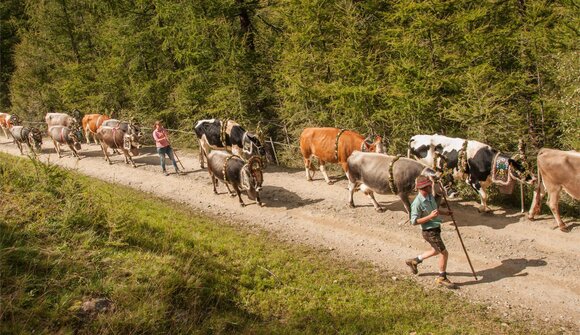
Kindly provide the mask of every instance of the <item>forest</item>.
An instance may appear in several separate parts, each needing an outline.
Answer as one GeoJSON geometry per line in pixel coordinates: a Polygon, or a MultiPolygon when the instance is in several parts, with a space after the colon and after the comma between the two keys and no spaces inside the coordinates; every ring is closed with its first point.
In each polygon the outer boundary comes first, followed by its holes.
{"type": "Polygon", "coordinates": [[[295,140],[306,126],[330,126],[383,135],[390,153],[403,153],[412,134],[436,133],[478,140],[510,153],[517,150],[518,139],[524,139],[532,152],[542,147],[580,150],[580,3],[575,0],[431,0],[427,1],[345,0],[201,0],[195,1],[139,0],[4,0],[0,5],[1,33],[0,111],[18,114],[22,120],[41,121],[46,112],[114,113],[117,118],[136,118],[146,125],[160,118],[171,128],[190,132],[197,120],[207,118],[232,118],[250,130],[259,129],[277,141],[295,140]]]}

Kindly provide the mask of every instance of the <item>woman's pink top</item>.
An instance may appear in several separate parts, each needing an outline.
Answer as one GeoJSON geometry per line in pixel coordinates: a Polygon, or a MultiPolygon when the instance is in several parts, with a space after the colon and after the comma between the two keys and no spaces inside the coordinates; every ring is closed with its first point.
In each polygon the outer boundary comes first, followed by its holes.
{"type": "Polygon", "coordinates": [[[161,148],[166,147],[170,145],[169,141],[167,139],[167,132],[164,128],[160,128],[160,130],[155,129],[153,132],[153,137],[156,143],[156,148],[161,148]]]}

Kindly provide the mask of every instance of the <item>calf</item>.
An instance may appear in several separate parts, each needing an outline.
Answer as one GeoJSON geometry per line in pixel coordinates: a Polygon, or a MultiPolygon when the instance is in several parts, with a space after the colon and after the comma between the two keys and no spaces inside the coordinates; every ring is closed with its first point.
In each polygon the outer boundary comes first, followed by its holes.
{"type": "Polygon", "coordinates": [[[204,168],[204,161],[211,149],[225,150],[246,160],[254,156],[258,156],[262,158],[265,156],[265,150],[261,142],[256,135],[247,131],[237,123],[231,120],[225,122],[217,119],[201,120],[197,122],[194,129],[200,144],[200,154],[199,158],[201,168],[204,168]]]}
{"type": "MultiPolygon", "coordinates": [[[[397,194],[402,201],[406,211],[410,214],[410,202],[409,198],[410,194],[414,192],[415,180],[420,174],[428,177],[433,180],[438,180],[441,174],[419,162],[411,159],[374,153],[365,153],[356,151],[351,154],[347,161],[349,171],[348,175],[349,183],[348,187],[349,191],[349,205],[354,208],[353,194],[358,188],[370,198],[375,208],[378,212],[382,212],[383,208],[379,205],[374,196],[374,193],[383,194],[397,194]]],[[[435,186],[433,189],[440,193],[440,187],[435,186]]]]}
{"type": "Polygon", "coordinates": [[[546,148],[542,148],[539,152],[537,157],[538,177],[538,184],[535,190],[531,207],[528,216],[529,220],[533,220],[535,215],[540,212],[541,204],[541,198],[547,191],[548,197],[548,205],[561,231],[568,232],[568,229],[560,217],[558,201],[559,203],[560,191],[563,190],[573,198],[580,201],[580,153],[576,151],[563,151],[546,148]]]}
{"type": "Polygon", "coordinates": [[[259,205],[263,206],[259,193],[262,188],[263,177],[262,168],[262,163],[260,157],[252,157],[246,162],[238,156],[232,155],[224,151],[212,151],[207,155],[208,171],[212,180],[214,194],[218,194],[216,189],[218,180],[225,184],[231,196],[238,196],[240,205],[244,207],[245,205],[241,197],[241,191],[246,190],[249,200],[256,200],[259,205]],[[235,194],[230,189],[230,184],[234,188],[235,194]]]}
{"type": "Polygon", "coordinates": [[[22,126],[13,126],[10,130],[12,136],[19,149],[21,154],[23,155],[23,149],[22,145],[26,144],[31,154],[36,155],[36,152],[41,153],[42,137],[42,133],[38,129],[34,127],[30,128],[22,126]]]}
{"type": "Polygon", "coordinates": [[[375,136],[373,141],[366,139],[361,135],[353,131],[336,128],[305,128],[301,134],[300,139],[300,148],[304,161],[307,180],[311,181],[314,173],[310,174],[310,171],[314,171],[312,164],[312,157],[318,158],[319,164],[319,168],[325,180],[328,184],[332,184],[326,172],[325,163],[339,163],[348,177],[349,171],[347,161],[349,157],[355,150],[381,153],[385,153],[381,136],[375,136]]]}
{"type": "Polygon", "coordinates": [[[81,143],[80,141],[81,137],[74,131],[68,127],[58,125],[60,126],[53,126],[48,129],[48,133],[52,140],[59,158],[62,158],[60,144],[67,144],[72,151],[74,157],[77,157],[77,159],[81,159],[77,151],[81,149],[81,143]]]}
{"type": "Polygon", "coordinates": [[[86,142],[88,145],[90,142],[89,135],[92,135],[94,140],[95,144],[98,144],[97,140],[96,135],[98,129],[105,121],[110,119],[109,116],[100,114],[88,114],[83,117],[82,122],[82,128],[85,134],[86,142]]]}
{"type": "Polygon", "coordinates": [[[9,140],[10,128],[13,126],[19,123],[18,121],[18,117],[15,115],[4,113],[0,113],[0,127],[4,133],[5,137],[9,140]]]}
{"type": "Polygon", "coordinates": [[[116,124],[116,126],[109,126],[103,125],[97,130],[97,134],[96,136],[101,146],[103,152],[105,156],[105,160],[112,164],[107,152],[108,148],[117,149],[121,149],[123,152],[126,164],[131,163],[135,169],[136,165],[132,159],[131,155],[135,156],[139,155],[140,141],[142,136],[140,129],[137,125],[132,123],[115,120],[116,123],[111,122],[108,124],[116,124]]]}
{"type": "Polygon", "coordinates": [[[465,180],[480,196],[481,201],[480,212],[490,211],[487,202],[488,197],[487,188],[494,183],[506,185],[516,180],[530,184],[536,181],[530,171],[526,170],[522,164],[509,156],[499,152],[488,145],[477,141],[453,138],[435,134],[436,135],[417,135],[412,137],[409,143],[408,155],[429,166],[444,170],[450,170],[455,180],[465,180]],[[503,164],[507,169],[505,183],[493,179],[492,172],[495,167],[503,164]]]}

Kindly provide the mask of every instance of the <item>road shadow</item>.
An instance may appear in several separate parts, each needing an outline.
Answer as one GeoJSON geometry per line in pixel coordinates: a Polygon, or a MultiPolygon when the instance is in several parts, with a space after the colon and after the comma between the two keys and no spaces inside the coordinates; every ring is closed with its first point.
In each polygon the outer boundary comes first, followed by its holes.
{"type": "MultiPolygon", "coordinates": [[[[528,272],[522,272],[529,267],[547,266],[547,261],[540,259],[534,259],[528,260],[524,258],[517,258],[515,259],[508,259],[502,260],[500,265],[492,268],[479,271],[476,271],[476,275],[478,276],[478,280],[473,279],[462,283],[456,283],[459,287],[495,282],[506,278],[517,277],[524,277],[528,275],[528,272]]],[[[459,277],[468,277],[473,278],[473,274],[470,272],[453,272],[448,275],[459,277]]],[[[424,273],[419,276],[433,275],[432,276],[438,275],[438,273],[424,273]]]]}
{"type": "Polygon", "coordinates": [[[304,199],[299,196],[295,193],[281,187],[273,186],[263,186],[263,190],[260,194],[264,203],[265,203],[265,207],[281,208],[292,209],[300,207],[311,204],[317,203],[322,201],[325,199],[304,199]]]}

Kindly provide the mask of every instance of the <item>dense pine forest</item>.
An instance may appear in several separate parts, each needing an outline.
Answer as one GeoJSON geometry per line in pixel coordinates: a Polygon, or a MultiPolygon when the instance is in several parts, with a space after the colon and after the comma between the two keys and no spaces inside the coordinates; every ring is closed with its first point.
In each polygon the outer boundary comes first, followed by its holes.
{"type": "Polygon", "coordinates": [[[147,0],[5,0],[0,4],[1,28],[1,62],[0,109],[38,122],[46,112],[68,112],[76,108],[85,113],[115,113],[115,117],[134,117],[145,123],[162,118],[172,129],[191,130],[196,119],[212,117],[234,119],[252,131],[259,127],[276,140],[295,139],[305,126],[332,126],[385,135],[390,153],[404,152],[409,136],[421,133],[438,133],[479,140],[506,151],[516,151],[518,139],[525,138],[532,151],[543,146],[580,150],[580,3],[576,0],[451,0],[447,1],[323,0],[209,0],[187,1],[147,0]]]}

